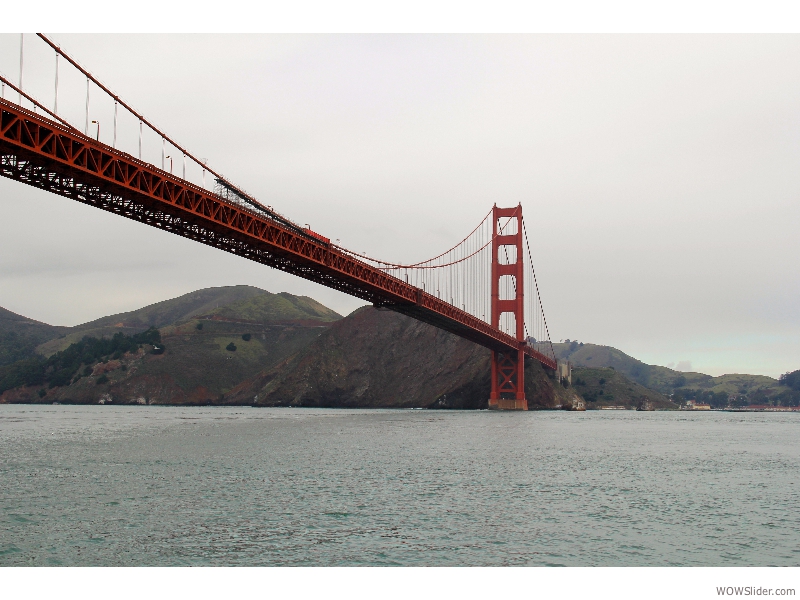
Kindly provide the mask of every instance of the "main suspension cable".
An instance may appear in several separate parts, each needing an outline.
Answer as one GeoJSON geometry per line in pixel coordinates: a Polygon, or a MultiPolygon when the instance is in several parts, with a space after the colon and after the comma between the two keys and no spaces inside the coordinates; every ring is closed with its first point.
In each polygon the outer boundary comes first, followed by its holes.
{"type": "Polygon", "coordinates": [[[68,122],[51,111],[31,96],[16,86],[3,76],[0,74],[0,80],[4,85],[8,85],[11,89],[17,92],[21,97],[26,99],[42,110],[51,117],[66,127],[74,133],[81,133],[68,122]]]}
{"type": "Polygon", "coordinates": [[[529,260],[530,267],[532,272],[537,296],[541,313],[553,358],[555,361],[555,354],[546,320],[546,318],[541,300],[540,294],[534,268],[533,269],[532,255],[530,249],[525,223],[523,221],[523,229],[529,260]]]}
{"type": "MultiPolygon", "coordinates": [[[[489,216],[488,213],[478,226],[467,236],[449,250],[429,259],[415,263],[407,264],[394,263],[378,259],[337,246],[341,250],[353,256],[381,265],[385,265],[385,267],[379,267],[383,270],[410,269],[437,269],[457,264],[466,260],[474,256],[489,245],[493,240],[492,236],[477,250],[468,256],[446,263],[435,265],[429,265],[427,264],[455,250],[469,239],[486,221],[489,216]]],[[[506,223],[499,229],[504,230],[515,216],[519,209],[517,208],[514,214],[508,217],[506,223]]]]}
{"type": "Polygon", "coordinates": [[[41,33],[36,34],[58,54],[63,57],[74,67],[107,94],[153,131],[171,144],[171,145],[191,159],[199,166],[203,167],[209,172],[219,178],[224,178],[201,161],[155,126],[118,96],[115,94],[75,60],[65,53],[65,51],[41,33]]]}

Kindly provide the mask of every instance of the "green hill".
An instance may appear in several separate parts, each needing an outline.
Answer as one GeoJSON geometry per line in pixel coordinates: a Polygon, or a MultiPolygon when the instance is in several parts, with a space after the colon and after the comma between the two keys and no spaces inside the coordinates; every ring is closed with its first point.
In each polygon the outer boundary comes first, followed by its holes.
{"type": "Polygon", "coordinates": [[[59,336],[65,335],[69,328],[53,326],[33,320],[4,309],[0,307],[0,367],[33,356],[37,347],[41,344],[59,336]]]}
{"type": "Polygon", "coordinates": [[[36,350],[44,356],[49,356],[77,342],[84,336],[107,337],[119,332],[129,335],[143,331],[151,327],[161,328],[186,322],[191,319],[202,317],[216,317],[222,320],[233,320],[258,322],[306,320],[334,321],[342,317],[308,297],[298,297],[285,293],[274,294],[255,287],[242,285],[228,287],[208,288],[185,294],[176,298],[152,304],[137,310],[101,318],[66,330],[64,337],[43,343],[36,350]]]}
{"type": "Polygon", "coordinates": [[[665,367],[646,364],[613,347],[585,343],[571,342],[553,344],[558,360],[569,360],[575,367],[612,368],[638,384],[667,396],[678,393],[684,399],[696,398],[698,394],[735,395],[750,400],[757,398],[764,401],[783,392],[785,386],[780,386],[777,380],[766,376],[742,374],[728,374],[715,377],[701,373],[676,371],[665,367]]]}
{"type": "Polygon", "coordinates": [[[629,409],[642,408],[647,403],[654,409],[678,409],[677,405],[664,395],[632,381],[614,369],[598,367],[599,368],[574,367],[572,380],[574,389],[587,401],[587,409],[596,409],[606,406],[624,406],[629,409]]]}
{"type": "Polygon", "coordinates": [[[292,295],[287,293],[271,294],[267,291],[234,303],[220,306],[201,314],[213,318],[262,322],[298,321],[304,320],[326,322],[338,321],[342,316],[309,297],[292,295]]]}
{"type": "MultiPolygon", "coordinates": [[[[572,342],[553,344],[557,359],[570,361],[573,365],[581,367],[612,368],[639,384],[662,393],[670,393],[673,388],[673,383],[677,377],[688,375],[667,368],[644,363],[632,357],[613,347],[572,342]]],[[[703,378],[711,378],[707,375],[695,374],[703,378]]]]}
{"type": "Polygon", "coordinates": [[[5,401],[23,401],[96,403],[100,397],[116,397],[124,402],[144,400],[162,403],[216,403],[221,395],[244,380],[298,352],[319,336],[322,331],[343,317],[312,299],[284,293],[274,294],[248,285],[225,288],[210,288],[128,312],[107,317],[67,330],[65,337],[49,340],[37,348],[42,355],[51,357],[86,338],[109,338],[115,334],[132,335],[156,326],[159,330],[164,351],[154,354],[147,345],[136,353],[94,358],[78,371],[65,374],[68,384],[47,388],[18,388],[4,393],[5,401]]]}

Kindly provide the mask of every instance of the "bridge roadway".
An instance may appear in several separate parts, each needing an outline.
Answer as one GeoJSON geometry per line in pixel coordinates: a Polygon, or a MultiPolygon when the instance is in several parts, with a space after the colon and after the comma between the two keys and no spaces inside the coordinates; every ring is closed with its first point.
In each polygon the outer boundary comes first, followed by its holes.
{"type": "Polygon", "coordinates": [[[44,117],[7,100],[0,99],[0,175],[177,234],[321,284],[430,324],[493,350],[505,352],[522,348],[524,352],[548,368],[556,369],[556,362],[522,342],[464,311],[370,265],[282,220],[227,200],[211,192],[84,135],[70,126],[44,117]]]}

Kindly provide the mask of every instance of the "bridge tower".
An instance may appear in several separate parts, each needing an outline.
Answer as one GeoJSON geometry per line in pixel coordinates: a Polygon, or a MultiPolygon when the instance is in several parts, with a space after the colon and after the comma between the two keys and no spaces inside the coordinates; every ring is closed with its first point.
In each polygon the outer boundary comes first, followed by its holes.
{"type": "Polygon", "coordinates": [[[495,204],[493,213],[491,280],[491,325],[500,328],[502,316],[507,313],[513,314],[515,323],[515,336],[518,343],[518,349],[505,352],[492,350],[491,373],[491,390],[488,408],[512,410],[528,410],[524,386],[524,348],[526,343],[524,325],[524,302],[522,205],[512,208],[498,208],[495,204]],[[513,297],[501,298],[501,288],[513,297]],[[512,279],[501,286],[502,277],[509,277],[512,279]]]}

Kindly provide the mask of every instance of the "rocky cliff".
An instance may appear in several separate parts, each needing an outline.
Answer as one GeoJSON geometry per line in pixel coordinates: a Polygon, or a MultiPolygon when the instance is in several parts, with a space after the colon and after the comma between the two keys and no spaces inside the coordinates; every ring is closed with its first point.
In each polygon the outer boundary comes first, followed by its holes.
{"type": "MultiPolygon", "coordinates": [[[[490,351],[446,332],[394,312],[365,307],[332,325],[298,353],[238,386],[224,397],[224,403],[278,406],[439,408],[477,409],[487,407],[490,388],[490,351]]],[[[577,398],[575,392],[564,388],[548,375],[538,362],[528,361],[526,365],[526,394],[531,408],[555,408],[572,404],[577,398]]]]}

